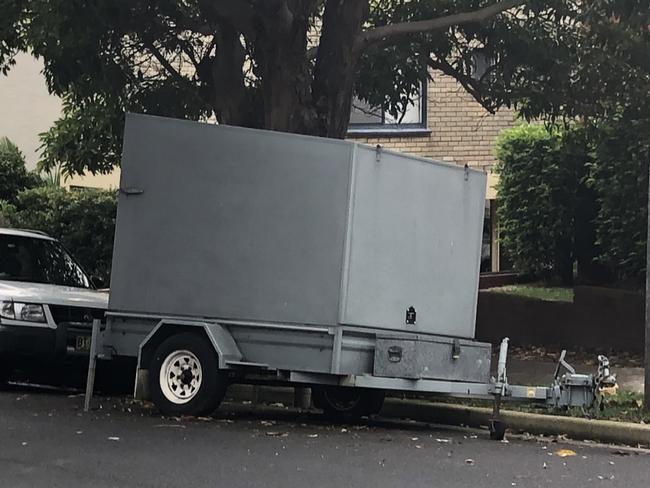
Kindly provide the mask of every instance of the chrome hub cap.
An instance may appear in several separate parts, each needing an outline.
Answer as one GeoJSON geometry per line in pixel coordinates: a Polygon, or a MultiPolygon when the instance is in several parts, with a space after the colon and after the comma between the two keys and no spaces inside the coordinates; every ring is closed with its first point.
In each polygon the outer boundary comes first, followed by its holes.
{"type": "Polygon", "coordinates": [[[195,397],[199,390],[202,382],[202,370],[201,365],[197,357],[191,352],[187,350],[181,350],[173,352],[166,357],[160,370],[159,382],[162,392],[166,399],[175,404],[183,404],[188,402],[195,397]]]}

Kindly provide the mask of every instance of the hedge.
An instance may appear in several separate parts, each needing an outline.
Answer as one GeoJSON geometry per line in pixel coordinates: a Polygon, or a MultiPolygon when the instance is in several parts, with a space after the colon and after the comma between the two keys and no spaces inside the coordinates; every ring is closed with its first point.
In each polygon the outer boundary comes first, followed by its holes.
{"type": "Polygon", "coordinates": [[[617,116],[597,125],[550,128],[540,125],[525,125],[504,131],[497,142],[497,170],[500,174],[498,212],[502,244],[516,271],[532,277],[552,280],[559,277],[563,283],[569,284],[576,268],[581,281],[591,283],[615,282],[636,288],[643,287],[645,273],[648,195],[648,173],[650,161],[650,119],[638,120],[617,116]]]}
{"type": "Polygon", "coordinates": [[[522,125],[502,132],[497,142],[497,171],[500,177],[497,189],[499,197],[497,210],[499,219],[502,244],[517,271],[524,275],[549,280],[558,278],[565,284],[572,283],[574,263],[577,258],[576,247],[576,211],[580,201],[586,194],[583,189],[587,166],[587,155],[584,134],[579,130],[565,131],[547,128],[541,125],[522,125]]]}

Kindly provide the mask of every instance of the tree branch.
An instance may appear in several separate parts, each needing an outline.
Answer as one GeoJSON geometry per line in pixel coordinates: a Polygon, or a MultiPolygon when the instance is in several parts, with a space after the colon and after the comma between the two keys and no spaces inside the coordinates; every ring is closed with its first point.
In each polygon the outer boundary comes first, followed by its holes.
{"type": "Polygon", "coordinates": [[[143,39],[143,43],[164,69],[165,68],[169,74],[182,84],[187,80],[169,63],[169,62],[155,46],[152,42],[146,39],[143,39]]]}
{"type": "Polygon", "coordinates": [[[481,95],[480,90],[477,85],[481,82],[477,82],[469,76],[462,74],[446,61],[429,58],[427,63],[430,68],[439,70],[443,73],[456,79],[471,96],[490,114],[495,114],[497,108],[484,99],[481,95]]]}
{"type": "Polygon", "coordinates": [[[466,24],[483,22],[495,16],[504,11],[519,5],[523,4],[528,0],[501,0],[494,4],[474,11],[459,13],[437,18],[417,21],[405,22],[376,27],[361,32],[355,41],[355,49],[363,50],[368,47],[375,44],[388,41],[394,38],[410,34],[427,33],[448,29],[449,27],[466,24]]]}

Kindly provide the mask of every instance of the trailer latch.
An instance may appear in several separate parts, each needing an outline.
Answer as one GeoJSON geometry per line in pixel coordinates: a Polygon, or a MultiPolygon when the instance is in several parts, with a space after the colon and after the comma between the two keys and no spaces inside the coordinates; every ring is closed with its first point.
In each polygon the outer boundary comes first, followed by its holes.
{"type": "Polygon", "coordinates": [[[406,318],[405,320],[406,324],[412,325],[416,323],[416,311],[414,307],[410,306],[406,311],[406,318]]]}
{"type": "Polygon", "coordinates": [[[454,339],[452,347],[452,359],[455,360],[459,359],[461,352],[461,348],[459,339],[454,339]]]}

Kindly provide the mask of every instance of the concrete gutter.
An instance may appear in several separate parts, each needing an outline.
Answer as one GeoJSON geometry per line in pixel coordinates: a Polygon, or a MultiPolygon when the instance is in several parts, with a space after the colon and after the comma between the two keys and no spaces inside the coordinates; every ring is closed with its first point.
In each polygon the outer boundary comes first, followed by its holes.
{"type": "MultiPolygon", "coordinates": [[[[577,440],[591,440],[600,442],[638,446],[650,446],[650,425],[635,423],[530,413],[506,410],[502,410],[502,418],[512,431],[543,435],[565,435],[569,438],[577,440]]],[[[492,412],[490,408],[465,406],[443,403],[435,403],[419,400],[403,400],[388,397],[381,412],[381,416],[404,418],[409,418],[415,420],[450,425],[461,425],[471,427],[487,427],[492,412]]]]}
{"type": "MultiPolygon", "coordinates": [[[[539,414],[502,410],[502,417],[511,431],[519,433],[523,432],[539,435],[563,435],[576,440],[589,440],[607,443],[637,446],[650,446],[650,425],[634,423],[539,414]]],[[[436,403],[422,400],[387,398],[380,413],[380,417],[407,419],[436,424],[463,426],[478,428],[486,428],[492,413],[490,408],[459,405],[447,403],[436,403]]],[[[237,400],[251,400],[255,402],[280,403],[290,407],[294,401],[293,388],[260,386],[256,388],[248,385],[234,385],[229,388],[227,397],[237,400]]]]}

